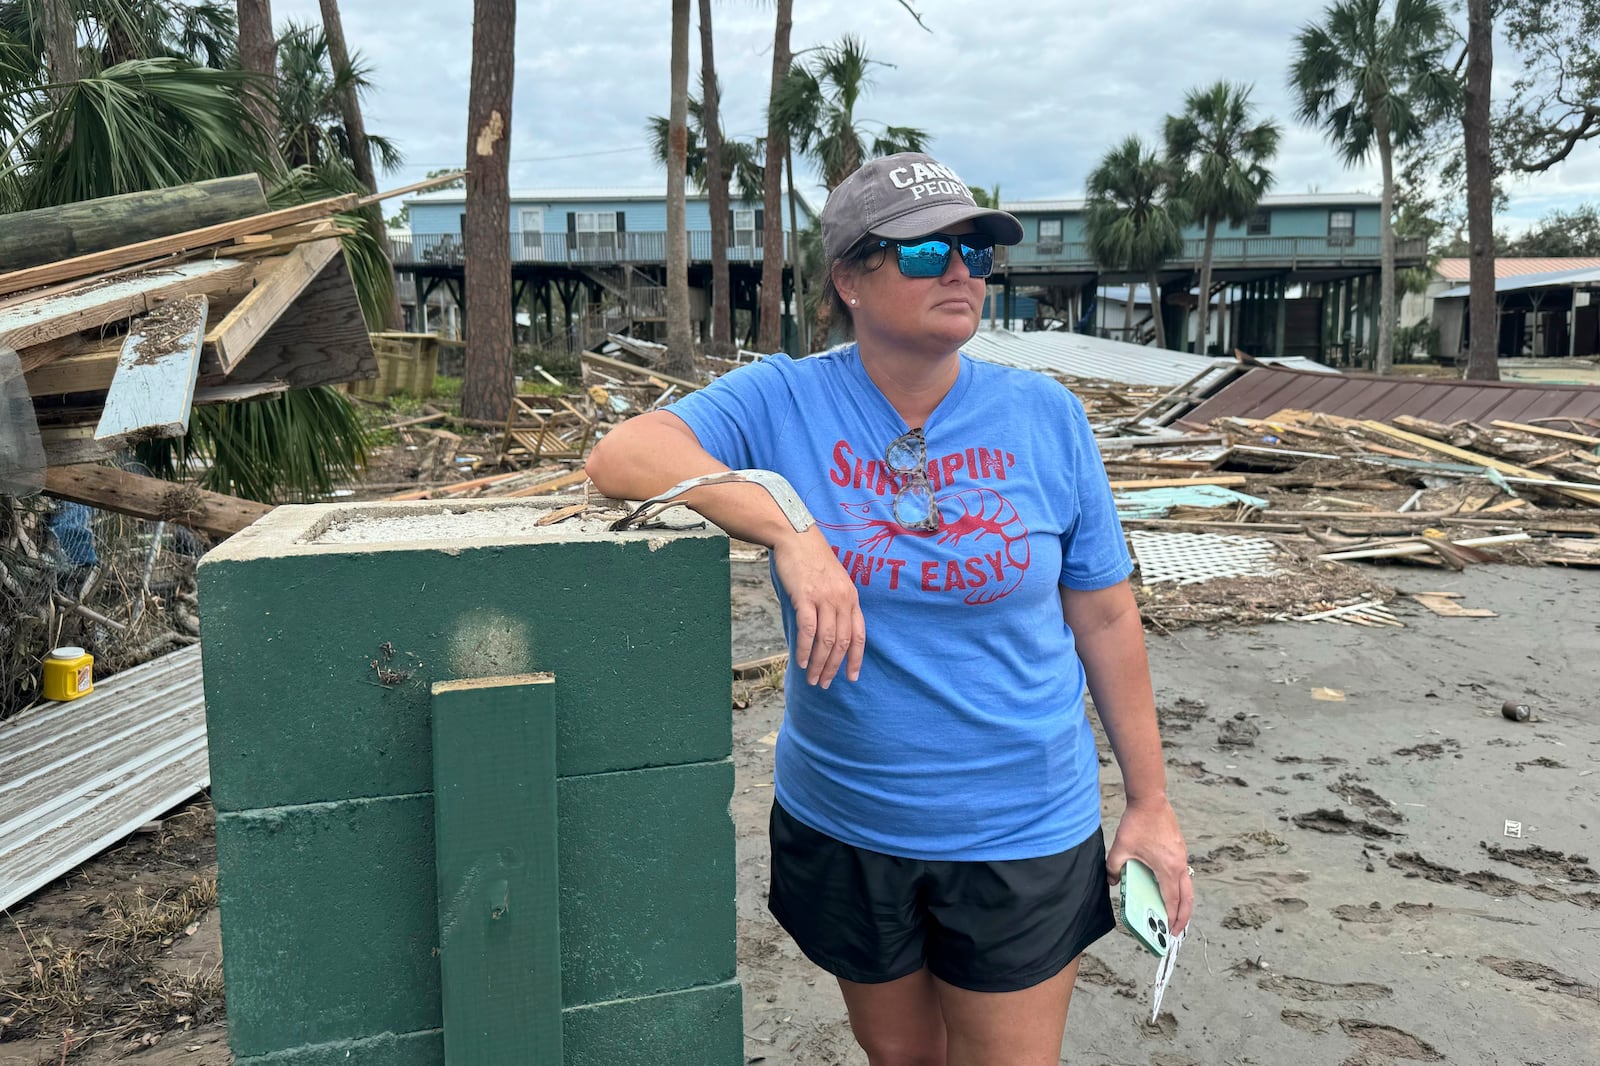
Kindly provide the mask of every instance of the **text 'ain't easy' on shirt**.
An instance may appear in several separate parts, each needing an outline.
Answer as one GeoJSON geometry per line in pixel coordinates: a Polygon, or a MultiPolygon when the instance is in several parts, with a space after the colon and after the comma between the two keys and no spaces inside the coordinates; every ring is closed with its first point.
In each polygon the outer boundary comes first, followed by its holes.
{"type": "MultiPolygon", "coordinates": [[[[1132,570],[1103,468],[1081,402],[1046,376],[962,358],[958,381],[925,423],[929,474],[943,525],[935,532],[906,529],[894,520],[891,503],[899,482],[883,460],[886,445],[909,428],[867,375],[854,346],[799,361],[781,355],[735,370],[671,406],[712,456],[731,467],[774,470],[794,485],[857,587],[867,625],[867,649],[858,683],[838,677],[827,691],[810,685],[792,662],[786,680],[786,715],[776,751],[775,796],[788,812],[812,827],[860,848],[914,858],[994,861],[1056,854],[1086,840],[1100,825],[1097,754],[1083,702],[1084,674],[1061,611],[1058,585],[1092,591],[1124,581],[1132,570]]],[[[787,638],[793,648],[795,624],[792,606],[779,585],[787,638]]]]}

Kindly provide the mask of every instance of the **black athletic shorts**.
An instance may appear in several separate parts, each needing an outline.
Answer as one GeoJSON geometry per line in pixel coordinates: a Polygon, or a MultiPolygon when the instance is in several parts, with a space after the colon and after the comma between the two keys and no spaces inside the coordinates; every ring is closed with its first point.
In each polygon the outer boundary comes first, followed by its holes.
{"type": "Polygon", "coordinates": [[[769,819],[772,857],[769,909],[807,957],[834,976],[858,983],[881,983],[907,976],[926,966],[936,977],[957,987],[980,992],[1015,992],[1051,978],[1115,925],[1105,870],[1105,845],[1100,830],[1069,851],[1041,858],[1001,861],[926,861],[897,857],[854,847],[801,823],[775,802],[769,819]]]}

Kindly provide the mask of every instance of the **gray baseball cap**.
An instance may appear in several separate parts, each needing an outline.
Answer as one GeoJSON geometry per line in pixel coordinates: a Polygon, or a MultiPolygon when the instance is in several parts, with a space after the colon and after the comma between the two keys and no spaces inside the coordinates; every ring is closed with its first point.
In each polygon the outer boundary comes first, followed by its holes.
{"type": "Polygon", "coordinates": [[[978,207],[967,185],[951,169],[924,153],[900,153],[867,162],[831,192],[821,216],[825,254],[830,262],[842,257],[858,240],[870,233],[889,238],[909,238],[943,230],[947,226],[970,220],[999,244],[1013,245],[1022,241],[1024,233],[1020,222],[1008,212],[978,207]]]}

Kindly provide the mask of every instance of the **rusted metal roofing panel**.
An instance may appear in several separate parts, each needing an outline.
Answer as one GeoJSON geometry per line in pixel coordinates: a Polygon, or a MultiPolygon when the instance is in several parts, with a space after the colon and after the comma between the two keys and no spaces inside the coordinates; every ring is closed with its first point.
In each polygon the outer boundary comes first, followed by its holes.
{"type": "Polygon", "coordinates": [[[1186,421],[1203,423],[1222,417],[1266,418],[1283,409],[1308,410],[1348,417],[1387,420],[1401,414],[1444,423],[1463,420],[1485,425],[1494,420],[1523,421],[1555,417],[1600,418],[1600,387],[1512,382],[1483,382],[1382,377],[1366,374],[1324,375],[1277,368],[1256,368],[1239,378],[1185,416],[1186,421]]]}
{"type": "MultiPolygon", "coordinates": [[[[1600,264],[1591,267],[1575,269],[1568,269],[1496,278],[1495,288],[1496,294],[1544,288],[1588,287],[1600,284],[1600,264]]],[[[1436,294],[1434,300],[1467,298],[1470,294],[1470,284],[1464,284],[1436,294]]]]}
{"type": "Polygon", "coordinates": [[[9,907],[209,785],[200,649],[196,646],[130,669],[96,685],[93,693],[68,703],[45,703],[0,725],[0,909],[9,907]]]}
{"type": "MultiPolygon", "coordinates": [[[[1506,278],[1532,274],[1537,274],[1593,268],[1600,268],[1600,257],[1496,257],[1494,261],[1496,278],[1506,278]]],[[[1442,258],[1435,271],[1442,280],[1464,282],[1470,279],[1470,260],[1466,258],[1442,258]]]]}

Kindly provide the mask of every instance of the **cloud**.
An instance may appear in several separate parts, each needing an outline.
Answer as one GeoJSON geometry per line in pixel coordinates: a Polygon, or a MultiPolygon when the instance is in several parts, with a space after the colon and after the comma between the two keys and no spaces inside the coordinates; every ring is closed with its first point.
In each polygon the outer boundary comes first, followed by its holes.
{"type": "MultiPolygon", "coordinates": [[[[1223,78],[1250,82],[1260,114],[1278,119],[1285,131],[1276,167],[1276,191],[1378,191],[1377,161],[1349,169],[1340,164],[1318,132],[1295,123],[1287,80],[1294,33],[1317,9],[1267,0],[1157,0],[1118,6],[974,3],[969,0],[916,0],[932,33],[920,30],[895,0],[796,0],[792,43],[796,50],[831,43],[847,33],[859,36],[880,65],[856,113],[869,120],[921,128],[933,135],[933,152],[973,184],[1000,187],[1007,199],[1076,196],[1101,153],[1131,132],[1157,139],[1164,115],[1181,109],[1185,91],[1223,78]]],[[[541,1],[518,4],[515,96],[512,119],[512,186],[664,186],[664,174],[647,153],[646,119],[668,111],[670,14],[660,0],[619,0],[604,4],[541,1]]],[[[470,64],[471,4],[466,0],[412,6],[387,0],[342,0],[347,40],[369,60],[376,88],[366,101],[369,127],[399,141],[408,164],[390,178],[397,184],[462,160],[470,64]]],[[[745,139],[761,135],[771,71],[771,4],[717,0],[713,5],[726,130],[745,139]]],[[[1512,187],[1514,218],[1600,196],[1600,153],[1590,148],[1558,171],[1512,187]]],[[[315,0],[278,0],[277,19],[318,20],[315,0]]],[[[698,26],[691,31],[692,83],[698,92],[698,26]]]]}

